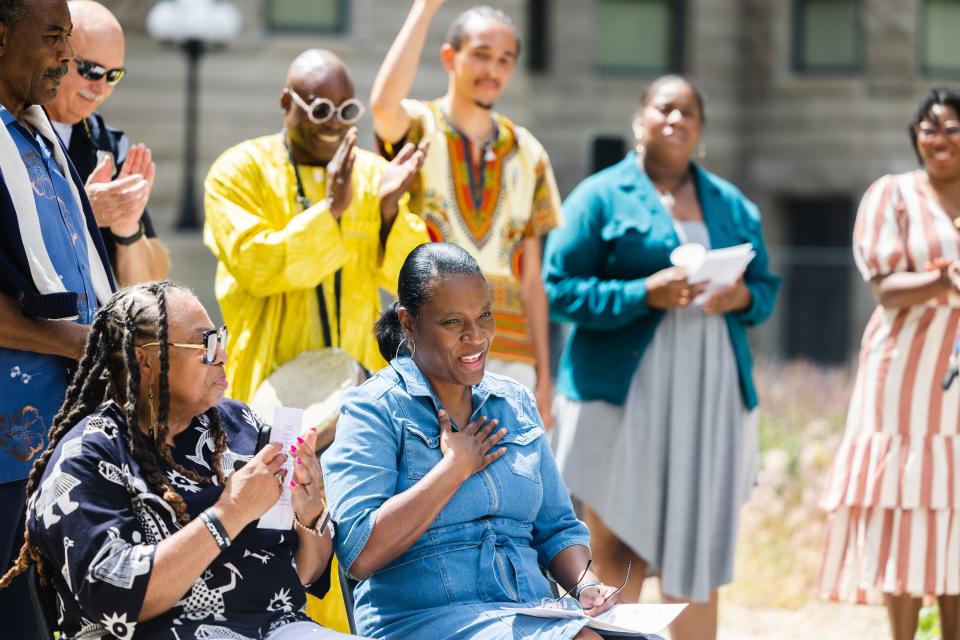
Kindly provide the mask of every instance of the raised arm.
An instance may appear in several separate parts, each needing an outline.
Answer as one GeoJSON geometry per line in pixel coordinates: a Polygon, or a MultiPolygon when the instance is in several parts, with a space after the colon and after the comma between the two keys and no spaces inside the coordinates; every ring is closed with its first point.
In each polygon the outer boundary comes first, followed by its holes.
{"type": "Polygon", "coordinates": [[[439,7],[443,4],[444,0],[414,0],[413,5],[397,37],[390,48],[373,84],[370,101],[375,133],[382,140],[391,144],[398,142],[403,138],[410,126],[410,119],[401,105],[401,101],[408,96],[413,84],[431,20],[439,7]]]}

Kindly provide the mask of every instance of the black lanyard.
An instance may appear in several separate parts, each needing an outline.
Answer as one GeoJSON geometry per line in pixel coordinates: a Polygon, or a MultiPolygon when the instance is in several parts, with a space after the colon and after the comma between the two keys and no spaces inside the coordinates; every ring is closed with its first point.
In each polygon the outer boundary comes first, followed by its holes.
{"type": "MultiPolygon", "coordinates": [[[[326,346],[333,347],[331,327],[322,282],[317,288],[317,294],[322,330],[326,346]]],[[[284,135],[284,145],[287,151],[288,157],[293,168],[297,185],[297,202],[303,211],[312,206],[312,202],[307,198],[300,175],[298,165],[291,151],[286,135],[284,135]]],[[[341,317],[342,269],[338,269],[334,274],[334,294],[335,300],[339,343],[342,344],[341,317]]]]}

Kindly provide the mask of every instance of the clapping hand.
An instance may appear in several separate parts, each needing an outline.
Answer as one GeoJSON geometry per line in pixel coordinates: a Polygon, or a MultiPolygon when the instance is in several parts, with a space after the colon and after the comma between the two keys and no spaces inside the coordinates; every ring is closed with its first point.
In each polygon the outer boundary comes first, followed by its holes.
{"type": "Polygon", "coordinates": [[[416,146],[411,143],[406,143],[400,151],[384,169],[381,176],[379,194],[384,225],[389,227],[398,213],[398,202],[402,195],[408,191],[415,177],[422,166],[428,149],[429,143],[425,141],[416,146]]]}
{"type": "Polygon", "coordinates": [[[121,237],[133,235],[137,232],[143,212],[149,199],[154,181],[155,169],[150,149],[140,143],[130,148],[119,175],[114,180],[113,176],[115,169],[112,155],[105,155],[86,181],[85,188],[98,226],[107,227],[116,235],[121,237]]]}
{"type": "Polygon", "coordinates": [[[341,215],[350,205],[353,195],[353,185],[352,178],[355,159],[355,150],[357,139],[357,131],[355,127],[350,129],[344,137],[333,157],[327,165],[327,178],[326,193],[331,198],[330,211],[334,218],[339,221],[341,215]]]}

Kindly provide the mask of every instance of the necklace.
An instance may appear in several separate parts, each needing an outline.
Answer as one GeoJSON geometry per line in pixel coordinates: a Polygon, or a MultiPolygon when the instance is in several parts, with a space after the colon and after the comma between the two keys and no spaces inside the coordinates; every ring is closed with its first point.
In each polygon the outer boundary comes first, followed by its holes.
{"type": "Polygon", "coordinates": [[[306,196],[299,170],[299,166],[291,150],[288,138],[284,131],[284,146],[288,154],[288,158],[292,166],[295,176],[297,187],[297,195],[296,199],[302,210],[306,210],[312,206],[312,202],[306,196]]]}
{"type": "Polygon", "coordinates": [[[676,199],[674,193],[679,191],[690,179],[691,177],[690,171],[686,171],[671,190],[662,191],[658,190],[660,202],[668,212],[673,213],[673,209],[676,203],[676,199]]]}

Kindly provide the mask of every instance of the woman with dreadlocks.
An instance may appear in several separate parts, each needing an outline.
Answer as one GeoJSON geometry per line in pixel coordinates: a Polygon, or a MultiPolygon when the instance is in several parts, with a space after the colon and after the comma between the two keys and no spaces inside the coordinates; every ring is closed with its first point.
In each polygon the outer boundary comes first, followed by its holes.
{"type": "Polygon", "coordinates": [[[318,626],[304,614],[305,587],[325,576],[334,537],[320,492],[320,467],[313,450],[314,431],[285,453],[274,443],[253,454],[260,421],[243,403],[223,400],[226,328],[214,329],[204,307],[188,290],[168,282],[141,284],[116,293],[95,318],[82,360],[51,430],[49,447],[33,466],[27,485],[27,537],[16,564],[0,581],[0,587],[35,563],[42,583],[52,583],[57,595],[58,623],[63,638],[202,638],[207,640],[252,638],[319,640],[344,636],[318,626]],[[295,530],[259,529],[255,521],[277,501],[284,481],[291,485],[295,530]],[[289,456],[295,459],[293,478],[285,478],[283,465],[289,456]]]}

